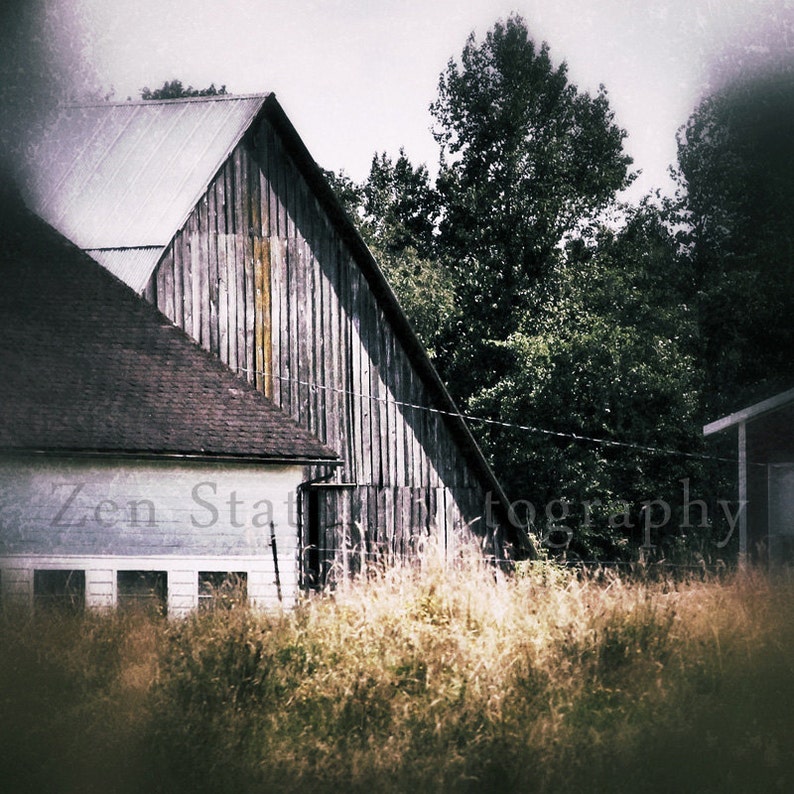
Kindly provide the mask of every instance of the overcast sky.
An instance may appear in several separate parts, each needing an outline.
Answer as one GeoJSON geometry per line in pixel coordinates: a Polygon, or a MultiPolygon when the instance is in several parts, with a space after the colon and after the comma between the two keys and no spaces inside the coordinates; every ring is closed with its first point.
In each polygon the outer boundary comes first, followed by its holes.
{"type": "Polygon", "coordinates": [[[79,56],[95,87],[115,90],[114,99],[138,98],[142,86],[156,87],[173,77],[196,87],[225,84],[234,93],[274,91],[317,161],[325,168],[342,169],[358,180],[366,176],[373,151],[395,152],[403,145],[414,163],[425,162],[434,170],[437,158],[428,106],[435,96],[438,77],[450,57],[458,57],[470,31],[480,39],[496,20],[517,12],[524,17],[535,39],[548,41],[554,62],[568,62],[570,78],[582,89],[594,91],[601,82],[606,86],[618,123],[629,131],[626,147],[643,173],[634,194],[667,185],[666,168],[675,158],[675,131],[686,119],[701,94],[714,59],[744,35],[769,21],[772,8],[791,5],[790,0],[514,0],[513,4],[491,0],[261,0],[39,0],[55,7],[62,37],[61,47],[79,56]]]}

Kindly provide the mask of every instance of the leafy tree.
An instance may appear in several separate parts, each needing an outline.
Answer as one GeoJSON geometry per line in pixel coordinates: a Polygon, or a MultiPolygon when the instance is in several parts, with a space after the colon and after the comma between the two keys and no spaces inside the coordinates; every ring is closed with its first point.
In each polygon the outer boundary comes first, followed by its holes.
{"type": "Polygon", "coordinates": [[[679,137],[679,164],[683,182],[688,223],[687,250],[696,280],[701,341],[701,362],[706,375],[706,415],[714,416],[794,385],[794,261],[794,70],[787,69],[768,74],[758,72],[727,85],[700,103],[679,137]]]}
{"type": "Polygon", "coordinates": [[[508,356],[509,366],[495,384],[473,397],[472,412],[498,416],[502,421],[552,431],[545,433],[489,425],[480,430],[482,441],[510,493],[530,501],[538,508],[537,525],[549,524],[541,509],[554,500],[565,499],[576,505],[566,523],[573,532],[572,549],[586,556],[614,557],[623,553],[629,541],[644,543],[640,511],[643,500],[661,498],[673,503],[681,491],[680,478],[696,476],[697,468],[678,456],[648,450],[691,451],[699,429],[696,420],[700,382],[694,354],[695,314],[685,299],[689,275],[677,256],[676,243],[660,210],[647,201],[632,213],[621,231],[601,228],[592,243],[571,242],[565,262],[556,269],[547,286],[549,297],[535,317],[526,320],[503,342],[497,343],[508,356]],[[625,501],[631,527],[610,525],[609,514],[625,501]],[[588,520],[580,504],[595,500],[588,520]]]}
{"type": "Polygon", "coordinates": [[[209,87],[202,89],[195,89],[190,85],[185,87],[179,79],[164,82],[162,87],[154,90],[145,87],[140,91],[141,99],[146,100],[159,100],[223,95],[227,94],[226,86],[222,85],[218,89],[213,82],[209,87]]]}
{"type": "Polygon", "coordinates": [[[451,60],[440,78],[438,99],[430,108],[436,124],[434,134],[441,148],[441,168],[438,183],[442,206],[439,241],[441,255],[455,282],[462,319],[452,333],[457,342],[454,356],[445,369],[457,397],[465,402],[483,386],[492,384],[497,373],[483,374],[505,363],[493,357],[492,341],[506,341],[546,299],[546,283],[560,259],[564,242],[592,221],[630,180],[628,169],[631,159],[621,151],[625,133],[615,124],[603,86],[594,98],[568,82],[566,65],[553,66],[547,45],[536,47],[522,18],[514,16],[496,24],[480,44],[471,35],[458,62],[451,60]]]}
{"type": "MultiPolygon", "coordinates": [[[[674,206],[646,201],[618,219],[607,214],[617,208],[615,193],[631,182],[630,160],[622,151],[623,132],[615,123],[603,87],[595,97],[580,92],[568,82],[565,65],[553,66],[547,46],[535,47],[521,18],[497,23],[480,44],[470,36],[459,62],[451,61],[440,78],[438,99],[431,108],[441,152],[439,177],[434,188],[424,168],[414,168],[403,151],[397,160],[376,154],[367,180],[358,186],[341,175],[336,188],[381,262],[457,400],[467,412],[494,421],[471,424],[509,495],[532,503],[539,510],[533,525],[541,532],[555,523],[542,509],[559,498],[577,506],[563,523],[574,532],[569,551],[606,558],[624,555],[628,547],[644,543],[642,501],[660,498],[674,506],[681,493],[681,479],[690,478],[695,490],[704,466],[676,452],[690,452],[701,444],[698,308],[691,257],[682,255],[681,220],[674,206]],[[609,517],[625,502],[626,518],[616,525],[609,517]],[[586,516],[581,503],[597,499],[586,516]]],[[[666,536],[653,538],[667,555],[703,538],[684,539],[672,514],[666,536]]]]}
{"type": "Polygon", "coordinates": [[[323,174],[334,192],[342,207],[363,234],[361,211],[363,199],[362,187],[351,179],[343,170],[337,173],[331,170],[323,170],[323,174]]]}
{"type": "Polygon", "coordinates": [[[431,185],[428,171],[425,165],[414,168],[402,147],[395,162],[385,153],[374,155],[368,177],[362,186],[362,208],[363,222],[368,234],[381,250],[396,253],[410,249],[425,259],[435,256],[435,235],[439,212],[439,197],[431,185]]]}
{"type": "Polygon", "coordinates": [[[443,332],[451,323],[456,311],[454,289],[450,274],[435,260],[435,234],[439,210],[438,196],[432,186],[426,166],[414,167],[402,148],[395,162],[384,152],[373,156],[369,175],[360,185],[343,173],[325,172],[344,208],[354,221],[382,267],[403,308],[431,357],[438,357],[443,332]]]}

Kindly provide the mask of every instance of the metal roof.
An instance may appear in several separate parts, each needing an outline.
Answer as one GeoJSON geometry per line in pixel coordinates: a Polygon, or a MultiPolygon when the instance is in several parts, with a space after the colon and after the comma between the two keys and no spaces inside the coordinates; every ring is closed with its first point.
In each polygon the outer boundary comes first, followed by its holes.
{"type": "MultiPolygon", "coordinates": [[[[150,101],[66,106],[32,148],[32,156],[21,181],[28,206],[82,249],[164,249],[187,218],[211,180],[262,108],[267,95],[209,97],[193,100],[150,101]]],[[[136,289],[140,290],[157,262],[151,263],[151,251],[145,256],[139,252],[119,263],[119,252],[110,257],[119,269],[109,268],[136,289]],[[144,278],[141,267],[153,265],[144,278]]],[[[108,256],[91,255],[104,264],[108,256]]]]}
{"type": "Polygon", "coordinates": [[[151,275],[155,269],[163,251],[162,246],[140,248],[87,250],[86,253],[110,272],[140,294],[145,288],[151,275]]]}

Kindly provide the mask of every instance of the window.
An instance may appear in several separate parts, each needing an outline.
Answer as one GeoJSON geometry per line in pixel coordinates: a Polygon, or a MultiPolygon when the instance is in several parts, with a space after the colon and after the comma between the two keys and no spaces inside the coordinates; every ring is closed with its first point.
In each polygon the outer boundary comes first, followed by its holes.
{"type": "Polygon", "coordinates": [[[55,609],[71,612],[77,612],[83,609],[85,602],[85,570],[34,570],[34,604],[36,608],[55,609]]]}
{"type": "Polygon", "coordinates": [[[167,573],[163,571],[150,571],[120,570],[117,574],[117,606],[121,609],[127,611],[142,611],[156,614],[165,615],[167,611],[167,573]]]}
{"type": "Polygon", "coordinates": [[[247,590],[247,572],[198,572],[199,610],[222,609],[229,609],[247,605],[248,601],[247,590]]]}

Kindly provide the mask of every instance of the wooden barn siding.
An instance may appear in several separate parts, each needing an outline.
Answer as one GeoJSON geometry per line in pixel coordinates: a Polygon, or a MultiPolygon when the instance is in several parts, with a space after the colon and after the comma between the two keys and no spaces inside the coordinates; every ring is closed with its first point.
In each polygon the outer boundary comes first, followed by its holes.
{"type": "Polygon", "coordinates": [[[165,252],[145,293],[169,318],[269,396],[300,423],[340,453],[345,462],[340,479],[358,488],[322,489],[321,522],[326,531],[327,568],[359,568],[362,549],[377,554],[409,556],[416,552],[419,539],[438,530],[441,542],[451,548],[467,531],[467,521],[478,530],[484,502],[483,490],[464,461],[444,421],[438,415],[395,403],[429,405],[428,394],[357,265],[287,155],[274,131],[265,122],[253,142],[250,137],[234,150],[185,224],[165,252]]]}

